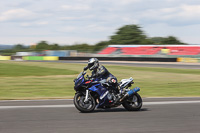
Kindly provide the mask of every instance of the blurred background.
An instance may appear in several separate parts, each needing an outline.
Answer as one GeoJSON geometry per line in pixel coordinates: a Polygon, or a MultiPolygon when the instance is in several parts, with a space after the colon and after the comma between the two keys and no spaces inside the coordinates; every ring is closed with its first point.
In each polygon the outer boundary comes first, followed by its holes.
{"type": "MultiPolygon", "coordinates": [[[[58,60],[62,57],[147,57],[171,58],[190,57],[192,63],[195,59],[197,63],[200,56],[200,45],[193,45],[185,43],[179,40],[175,36],[161,37],[153,37],[151,38],[146,35],[139,25],[132,24],[134,25],[126,25],[119,28],[115,34],[111,36],[108,41],[102,41],[94,45],[90,45],[86,43],[82,44],[66,45],[52,44],[46,41],[41,41],[38,43],[31,45],[15,44],[17,45],[0,45],[0,54],[3,56],[13,56],[11,57],[0,57],[1,60],[7,59],[18,60],[41,60],[41,57],[36,56],[53,56],[60,57],[56,60],[58,60]],[[27,58],[22,58],[25,56],[27,58]]],[[[177,59],[177,61],[184,61],[182,58],[181,59],[177,59]]],[[[56,58],[52,58],[53,60],[56,58]]]]}
{"type": "MultiPolygon", "coordinates": [[[[102,0],[98,1],[86,0],[85,1],[79,0],[70,1],[62,0],[58,2],[51,0],[42,0],[38,1],[30,0],[23,0],[14,2],[10,0],[0,2],[0,55],[5,56],[56,56],[60,57],[81,56],[114,56],[118,57],[122,56],[141,57],[164,57],[168,58],[179,57],[186,57],[199,58],[199,47],[200,41],[199,37],[200,31],[199,19],[200,11],[200,2],[193,0],[189,1],[185,0],[179,1],[181,0],[164,0],[161,2],[157,0],[151,0],[147,1],[141,0],[127,0],[121,1],[107,0],[109,1],[102,0]]],[[[0,59],[3,60],[3,56],[0,59]]]]}

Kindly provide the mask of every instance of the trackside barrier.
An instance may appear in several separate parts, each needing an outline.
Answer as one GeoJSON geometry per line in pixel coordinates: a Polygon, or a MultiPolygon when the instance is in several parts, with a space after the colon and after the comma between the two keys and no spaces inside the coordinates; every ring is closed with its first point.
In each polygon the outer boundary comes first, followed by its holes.
{"type": "Polygon", "coordinates": [[[200,58],[177,58],[177,62],[181,62],[190,63],[196,63],[200,62],[200,58]]]}
{"type": "Polygon", "coordinates": [[[60,59],[56,56],[26,56],[22,58],[24,59],[22,60],[31,60],[42,61],[44,60],[51,61],[49,60],[54,61],[52,60],[56,60],[60,59]]]}
{"type": "Polygon", "coordinates": [[[0,60],[11,60],[11,56],[0,56],[0,60]]]}
{"type": "Polygon", "coordinates": [[[21,56],[11,56],[11,60],[22,61],[23,59],[23,57],[21,56]]]}
{"type": "Polygon", "coordinates": [[[59,57],[55,56],[44,56],[44,58],[42,59],[49,61],[47,60],[51,61],[55,60],[59,60],[59,57]]]}
{"type": "MultiPolygon", "coordinates": [[[[95,57],[99,59],[99,60],[110,61],[142,61],[157,62],[176,62],[177,60],[177,58],[161,58],[145,57],[95,57]]],[[[92,57],[59,57],[59,60],[88,60],[92,57]]]]}
{"type": "MultiPolygon", "coordinates": [[[[200,64],[200,58],[187,58],[183,57],[177,58],[162,58],[146,57],[95,57],[99,59],[99,60],[110,61],[141,61],[158,62],[182,62],[191,63],[195,63],[199,62],[200,64]]],[[[21,60],[44,61],[48,61],[65,60],[87,60],[91,58],[92,57],[66,57],[50,56],[23,56],[25,57],[19,56],[0,56],[0,60],[21,60]]]]}
{"type": "Polygon", "coordinates": [[[24,55],[23,60],[43,60],[43,56],[25,56],[24,55]]]}

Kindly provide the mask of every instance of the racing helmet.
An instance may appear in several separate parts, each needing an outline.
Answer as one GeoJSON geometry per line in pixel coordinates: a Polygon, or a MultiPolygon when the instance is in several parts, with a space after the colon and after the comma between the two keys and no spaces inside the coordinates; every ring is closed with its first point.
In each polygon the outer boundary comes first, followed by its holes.
{"type": "Polygon", "coordinates": [[[98,68],[99,66],[99,62],[97,58],[91,58],[90,60],[89,58],[88,65],[89,70],[94,70],[98,68]]]}

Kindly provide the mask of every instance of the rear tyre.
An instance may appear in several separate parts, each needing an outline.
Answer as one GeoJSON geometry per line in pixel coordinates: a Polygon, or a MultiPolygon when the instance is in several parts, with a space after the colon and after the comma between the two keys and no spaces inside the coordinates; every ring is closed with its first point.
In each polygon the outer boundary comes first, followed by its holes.
{"type": "Polygon", "coordinates": [[[123,105],[123,106],[126,110],[131,111],[139,111],[141,109],[142,105],[142,100],[141,96],[137,93],[136,93],[121,104],[123,105]]]}
{"type": "Polygon", "coordinates": [[[85,99],[85,95],[81,93],[76,93],[74,97],[74,104],[76,108],[80,111],[84,113],[88,113],[93,111],[95,109],[96,105],[95,101],[93,97],[89,95],[88,100],[89,101],[85,103],[84,101],[85,99]]]}

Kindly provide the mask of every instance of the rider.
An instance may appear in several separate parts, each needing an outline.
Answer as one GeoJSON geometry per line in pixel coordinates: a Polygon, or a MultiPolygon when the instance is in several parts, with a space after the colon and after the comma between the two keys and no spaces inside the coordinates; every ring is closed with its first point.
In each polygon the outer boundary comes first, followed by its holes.
{"type": "Polygon", "coordinates": [[[117,78],[110,73],[103,65],[99,65],[99,60],[96,58],[91,58],[90,60],[89,58],[88,65],[83,69],[86,70],[89,68],[90,72],[91,70],[92,72],[91,78],[99,79],[101,81],[105,81],[103,82],[108,83],[109,88],[111,88],[112,90],[112,88],[117,92],[118,92],[117,85],[117,78]]]}

